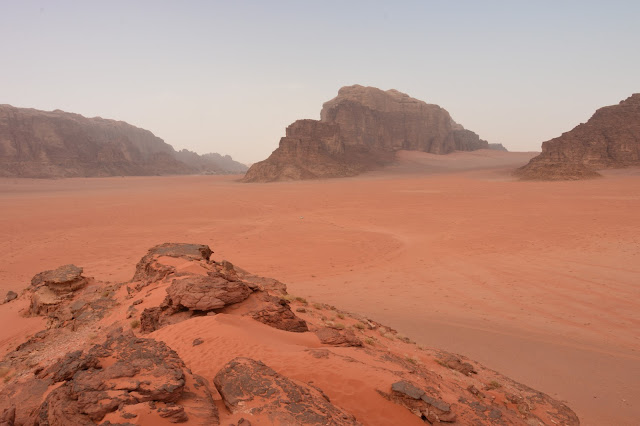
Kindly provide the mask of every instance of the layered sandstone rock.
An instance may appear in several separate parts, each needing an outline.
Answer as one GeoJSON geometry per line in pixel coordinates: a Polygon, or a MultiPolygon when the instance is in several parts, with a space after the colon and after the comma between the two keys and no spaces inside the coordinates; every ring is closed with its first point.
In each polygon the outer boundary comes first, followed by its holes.
{"type": "Polygon", "coordinates": [[[585,123],[579,125],[572,130],[542,144],[542,153],[533,159],[525,166],[517,170],[516,174],[524,179],[535,180],[571,180],[595,177],[599,176],[596,170],[640,165],[640,94],[635,94],[616,105],[601,108],[585,123]]]}
{"type": "Polygon", "coordinates": [[[395,90],[383,91],[377,88],[356,85],[341,88],[337,97],[323,104],[320,120],[298,120],[287,128],[285,137],[281,139],[279,146],[267,160],[254,164],[245,175],[244,182],[256,182],[352,176],[392,162],[396,150],[415,150],[443,155],[460,149],[465,151],[488,148],[488,143],[454,121],[446,110],[436,105],[431,105],[395,90]]]}
{"type": "Polygon", "coordinates": [[[99,118],[87,118],[80,115],[57,110],[48,112],[0,104],[0,176],[37,178],[136,175],[183,174],[209,172],[216,173],[242,172],[247,168],[224,157],[207,156],[201,157],[194,153],[176,153],[173,147],[146,130],[135,127],[124,122],[99,118]]]}

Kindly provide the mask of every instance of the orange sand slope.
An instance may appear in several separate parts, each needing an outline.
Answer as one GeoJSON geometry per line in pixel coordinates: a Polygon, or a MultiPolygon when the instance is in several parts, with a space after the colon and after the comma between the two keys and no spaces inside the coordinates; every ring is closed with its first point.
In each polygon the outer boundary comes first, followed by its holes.
{"type": "Polygon", "coordinates": [[[431,168],[415,166],[430,161],[427,154],[400,153],[400,165],[352,179],[270,184],[238,184],[233,177],[175,177],[0,181],[0,290],[23,289],[35,273],[70,262],[85,267],[85,275],[116,281],[131,279],[136,261],[153,245],[167,241],[194,241],[212,245],[217,259],[226,259],[260,275],[275,277],[287,283],[291,294],[327,302],[388,324],[423,344],[458,352],[566,402],[586,424],[635,424],[640,417],[639,292],[640,262],[638,210],[640,206],[640,176],[635,169],[606,172],[605,179],[577,182],[515,182],[508,173],[535,154],[503,153],[484,153],[492,163],[478,168],[474,153],[458,153],[440,158],[451,163],[457,157],[468,166],[431,168]]]}

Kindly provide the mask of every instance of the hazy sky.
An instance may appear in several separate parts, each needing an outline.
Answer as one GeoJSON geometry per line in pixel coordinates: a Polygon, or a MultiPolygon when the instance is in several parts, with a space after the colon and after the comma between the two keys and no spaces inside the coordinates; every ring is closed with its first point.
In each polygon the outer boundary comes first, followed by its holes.
{"type": "Polygon", "coordinates": [[[85,115],[123,120],[149,130],[177,148],[228,154],[245,163],[263,160],[275,149],[287,125],[300,118],[318,118],[323,102],[335,97],[340,86],[358,84],[395,89],[448,110],[456,121],[491,142],[502,143],[511,150],[538,150],[541,143],[587,120],[598,107],[617,103],[640,89],[640,1],[517,1],[456,1],[452,0],[396,1],[170,1],[0,1],[0,103],[47,110],[60,109],[85,115]]]}

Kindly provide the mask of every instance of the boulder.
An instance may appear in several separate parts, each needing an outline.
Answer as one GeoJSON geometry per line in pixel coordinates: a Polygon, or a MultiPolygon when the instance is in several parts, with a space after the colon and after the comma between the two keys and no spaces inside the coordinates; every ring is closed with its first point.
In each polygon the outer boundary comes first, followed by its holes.
{"type": "Polygon", "coordinates": [[[166,290],[172,305],[186,308],[193,311],[209,311],[222,308],[225,306],[241,302],[247,298],[252,292],[250,288],[244,283],[237,281],[229,281],[218,274],[211,272],[209,276],[191,275],[173,280],[172,284],[166,290]]]}
{"type": "Polygon", "coordinates": [[[426,392],[415,384],[405,380],[391,384],[391,393],[387,394],[381,391],[381,394],[397,404],[402,405],[415,414],[430,423],[447,422],[455,422],[457,418],[456,414],[451,411],[451,405],[438,398],[431,396],[426,392]]]}
{"type": "Polygon", "coordinates": [[[259,308],[251,311],[248,315],[258,321],[275,328],[291,332],[304,332],[308,331],[308,327],[305,321],[296,316],[291,310],[288,301],[279,297],[273,296],[264,292],[256,292],[256,298],[259,302],[259,308]]]}
{"type": "Polygon", "coordinates": [[[7,303],[14,300],[18,297],[18,294],[13,291],[8,291],[3,302],[3,303],[7,303]]]}
{"type": "Polygon", "coordinates": [[[226,364],[215,376],[214,383],[220,394],[226,407],[233,413],[246,413],[267,416],[272,424],[339,425],[353,425],[358,424],[353,416],[332,404],[327,399],[321,392],[309,386],[298,383],[278,373],[261,362],[248,358],[238,357],[226,364]]]}
{"type": "Polygon", "coordinates": [[[339,331],[333,328],[323,327],[315,331],[315,333],[323,344],[335,346],[346,346],[359,347],[363,346],[362,340],[358,339],[352,330],[339,331]]]}
{"type": "Polygon", "coordinates": [[[46,287],[57,295],[66,294],[77,290],[83,287],[87,282],[86,278],[82,276],[83,268],[71,264],[61,266],[54,270],[49,270],[36,274],[31,281],[31,286],[35,288],[46,287]]]}
{"type": "Polygon", "coordinates": [[[147,254],[138,262],[134,276],[132,280],[141,282],[138,289],[157,281],[162,280],[170,274],[176,272],[174,267],[160,263],[157,259],[163,256],[195,261],[209,261],[212,253],[208,245],[179,243],[163,243],[148,250],[147,254]]]}
{"type": "MultiPolygon", "coordinates": [[[[87,352],[78,351],[70,353],[40,374],[41,377],[48,378],[53,382],[65,382],[49,394],[38,410],[39,425],[70,424],[88,424],[101,421],[105,415],[125,406],[151,402],[158,405],[157,415],[162,418],[168,418],[186,422],[187,416],[183,407],[176,403],[184,396],[186,367],[178,355],[165,344],[151,339],[137,338],[132,334],[124,334],[120,328],[111,333],[104,344],[95,346],[87,352]]],[[[216,410],[212,404],[207,404],[206,411],[216,410]]]]}

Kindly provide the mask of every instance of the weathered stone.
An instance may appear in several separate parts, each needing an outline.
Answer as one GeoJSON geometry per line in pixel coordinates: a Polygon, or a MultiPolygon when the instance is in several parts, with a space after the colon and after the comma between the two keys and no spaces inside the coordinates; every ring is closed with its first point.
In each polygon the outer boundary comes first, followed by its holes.
{"type": "Polygon", "coordinates": [[[6,295],[3,303],[7,303],[11,301],[16,299],[18,296],[18,294],[12,291],[8,291],[6,295]]]}
{"type": "Polygon", "coordinates": [[[325,103],[321,112],[321,120],[298,120],[286,128],[286,136],[281,139],[279,146],[268,159],[254,164],[245,175],[244,182],[260,182],[282,180],[294,180],[351,176],[392,162],[395,157],[394,152],[399,149],[416,150],[439,154],[444,154],[459,150],[474,150],[488,147],[488,143],[453,121],[448,112],[436,105],[430,105],[395,90],[382,91],[376,88],[356,85],[341,88],[337,97],[325,103]]]}
{"type": "Polygon", "coordinates": [[[283,299],[264,292],[256,292],[255,296],[260,302],[261,308],[248,313],[252,318],[269,326],[279,329],[292,332],[304,332],[308,331],[308,327],[305,321],[296,316],[291,310],[288,302],[283,299]]]}
{"type": "Polygon", "coordinates": [[[443,363],[449,368],[457,371],[465,375],[477,374],[477,372],[473,366],[469,362],[464,362],[458,357],[452,354],[450,354],[444,359],[443,363]]]}
{"type": "Polygon", "coordinates": [[[39,416],[51,421],[52,414],[57,417],[61,413],[75,413],[84,420],[99,421],[107,414],[124,405],[134,404],[149,401],[176,402],[180,397],[185,384],[184,365],[176,353],[161,342],[113,333],[103,345],[96,345],[87,353],[73,352],[47,370],[53,381],[69,380],[49,396],[41,408],[39,416]],[[115,359],[104,366],[103,359],[115,359]]]}
{"type": "Polygon", "coordinates": [[[207,311],[223,308],[225,306],[241,302],[247,298],[251,293],[251,289],[245,284],[239,281],[229,281],[220,275],[211,275],[205,276],[195,275],[191,275],[186,277],[175,279],[166,291],[173,305],[178,306],[182,306],[190,310],[207,311]]]}
{"type": "Polygon", "coordinates": [[[160,317],[163,310],[159,307],[154,307],[152,308],[145,308],[140,317],[140,329],[142,333],[150,333],[158,329],[160,324],[160,317]]]}
{"type": "Polygon", "coordinates": [[[542,153],[533,159],[526,165],[515,172],[523,179],[538,180],[571,180],[589,178],[600,176],[595,170],[609,168],[617,168],[635,165],[640,165],[640,94],[635,94],[616,105],[599,108],[588,121],[561,135],[542,144],[542,153]]]}
{"type": "Polygon", "coordinates": [[[401,381],[392,384],[392,391],[397,392],[416,400],[420,399],[426,393],[421,389],[417,388],[416,386],[409,382],[405,381],[401,381]]]}
{"type": "Polygon", "coordinates": [[[421,395],[421,399],[429,405],[441,411],[442,412],[446,413],[450,411],[450,406],[449,404],[445,402],[432,397],[425,394],[421,395]]]}
{"type": "Polygon", "coordinates": [[[86,278],[82,276],[83,269],[71,264],[64,265],[54,270],[49,270],[36,274],[32,279],[30,284],[34,287],[38,287],[45,286],[53,292],[58,295],[69,293],[77,290],[83,287],[86,283],[86,278]]]}
{"type": "Polygon", "coordinates": [[[263,414],[269,416],[278,424],[343,425],[353,425],[358,424],[354,417],[329,402],[314,388],[297,383],[279,374],[261,362],[246,358],[236,358],[224,366],[215,376],[214,383],[227,407],[232,413],[243,412],[263,414]]]}
{"type": "Polygon", "coordinates": [[[352,330],[345,330],[341,332],[333,328],[327,327],[322,327],[315,331],[315,333],[323,344],[326,344],[334,346],[348,346],[359,347],[363,346],[362,340],[358,339],[352,330]]]}
{"type": "Polygon", "coordinates": [[[144,257],[140,260],[136,266],[136,270],[132,281],[139,281],[143,284],[137,286],[139,289],[153,282],[161,280],[170,274],[175,272],[175,268],[169,265],[165,265],[158,261],[158,258],[165,256],[195,261],[209,261],[212,252],[208,245],[180,243],[163,243],[150,249],[144,257]]]}

